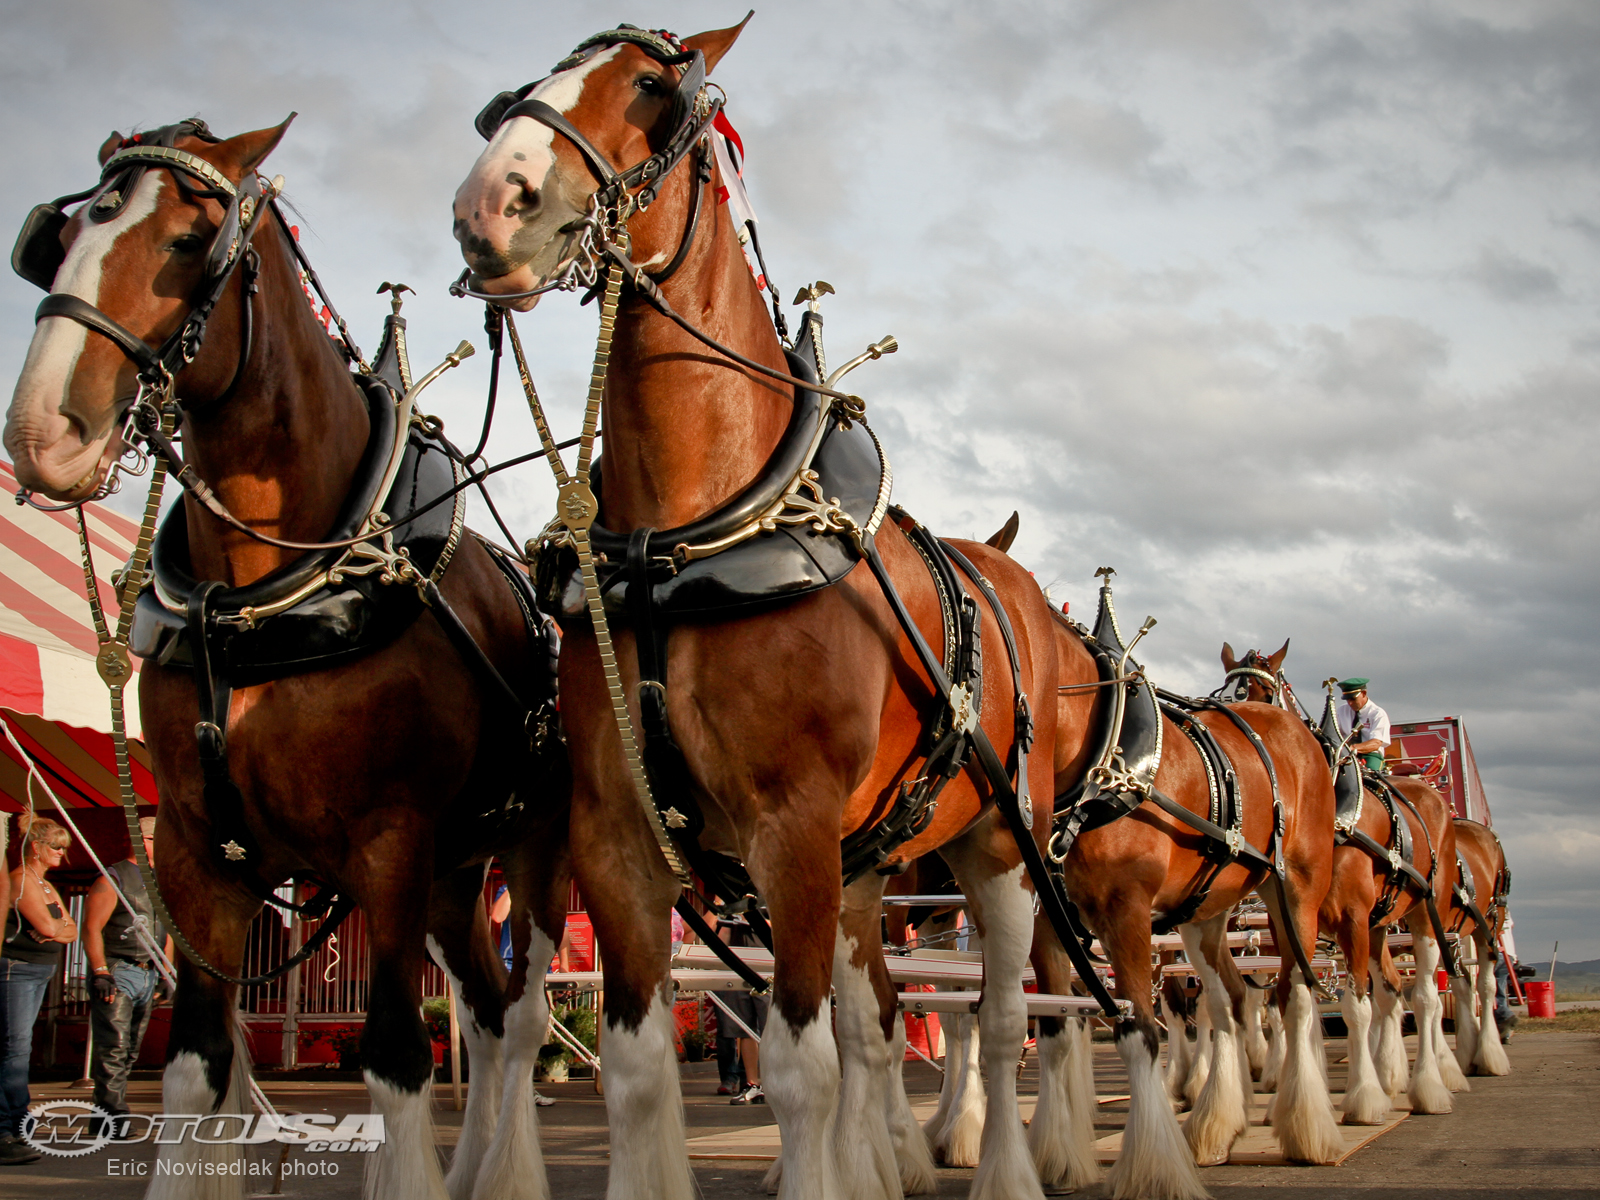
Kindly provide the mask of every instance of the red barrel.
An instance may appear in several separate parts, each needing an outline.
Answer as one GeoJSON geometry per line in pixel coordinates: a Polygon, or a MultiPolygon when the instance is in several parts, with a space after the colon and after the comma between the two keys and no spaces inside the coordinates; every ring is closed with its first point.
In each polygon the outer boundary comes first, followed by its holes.
{"type": "Polygon", "coordinates": [[[1536,1018],[1553,1018],[1555,1014],[1553,987],[1553,982],[1545,981],[1528,981],[1524,986],[1528,1004],[1528,1016],[1536,1018]]]}

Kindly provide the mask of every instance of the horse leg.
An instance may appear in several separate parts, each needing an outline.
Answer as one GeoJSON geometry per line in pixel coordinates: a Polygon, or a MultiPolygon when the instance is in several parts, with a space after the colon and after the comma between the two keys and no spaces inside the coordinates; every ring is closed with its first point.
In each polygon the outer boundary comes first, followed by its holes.
{"type": "Polygon", "coordinates": [[[907,1033],[905,1020],[897,1012],[893,1019],[893,1037],[889,1052],[890,1075],[887,1099],[887,1122],[899,1170],[902,1192],[906,1195],[929,1194],[937,1191],[937,1179],[931,1150],[916,1121],[904,1084],[903,1068],[905,1060],[907,1033]]]}
{"type": "MultiPolygon", "coordinates": [[[[1040,1181],[1047,1193],[1075,1191],[1098,1181],[1103,1176],[1095,1157],[1093,1121],[1097,1106],[1093,1078],[1092,1044],[1087,1043],[1087,1023],[1084,1019],[1041,1015],[1035,1020],[1039,1078],[1037,1103],[1028,1131],[1029,1146],[1040,1181]]],[[[1035,918],[1033,956],[1040,993],[1059,995],[1072,994],[1071,965],[1048,919],[1041,915],[1035,918]]]]}
{"type": "Polygon", "coordinates": [[[1237,1032],[1234,1021],[1234,1000],[1224,982],[1220,956],[1226,955],[1223,939],[1226,927],[1226,913],[1206,921],[1185,925],[1180,929],[1185,949],[1202,982],[1201,1008],[1210,1016],[1212,1053],[1209,1074],[1183,1130],[1197,1163],[1202,1166],[1226,1164],[1232,1144],[1248,1125],[1248,1112],[1241,1082],[1249,1080],[1247,1063],[1241,1063],[1237,1032]]]}
{"type": "Polygon", "coordinates": [[[1167,1031],[1167,1055],[1165,1085],[1171,1102],[1181,1110],[1185,1105],[1184,1088],[1193,1066],[1194,1048],[1189,1044],[1187,1006],[1182,987],[1176,977],[1164,977],[1160,989],[1160,1008],[1167,1031]]]}
{"type": "Polygon", "coordinates": [[[1182,1083],[1182,1101],[1185,1108],[1192,1109],[1196,1104],[1210,1076],[1214,1051],[1212,1035],[1214,1027],[1212,1015],[1205,992],[1203,979],[1197,974],[1197,982],[1201,983],[1201,991],[1196,1003],[1195,1020],[1196,1034],[1187,1074],[1182,1083]]]}
{"type": "Polygon", "coordinates": [[[1119,1155],[1106,1177],[1112,1200],[1206,1200],[1207,1193],[1169,1101],[1159,1070],[1160,1028],[1154,1018],[1151,991],[1149,896],[1145,894],[1089,915],[1112,964],[1119,998],[1131,1002],[1132,1016],[1116,1025],[1116,1048],[1129,1076],[1130,1092],[1129,1112],[1119,1155]]]}
{"type": "MultiPolygon", "coordinates": [[[[978,1019],[975,1015],[965,1014],[958,1018],[959,1038],[959,1054],[955,1063],[953,1086],[944,1124],[934,1132],[933,1152],[946,1167],[974,1167],[978,1164],[982,1129],[985,1121],[987,1102],[980,1066],[982,1037],[978,1019]]],[[[947,1080],[951,1077],[950,1057],[947,1053],[947,1080]]]]}
{"type": "MultiPolygon", "coordinates": [[[[364,1200],[446,1200],[447,1194],[435,1144],[432,1110],[433,1059],[430,1038],[420,1016],[421,987],[430,891],[424,873],[421,886],[413,873],[389,870],[359,882],[353,890],[367,916],[371,953],[369,1006],[360,1046],[370,1100],[384,1120],[385,1141],[367,1160],[363,1186],[364,1200]]],[[[395,853],[388,862],[404,861],[407,856],[395,853]]],[[[375,860],[380,857],[376,847],[369,851],[375,860]]]]}
{"type": "MultiPolygon", "coordinates": [[[[749,867],[771,913],[777,963],[771,1009],[761,1047],[762,1085],[780,1128],[782,1156],[777,1167],[780,1200],[837,1200],[845,1194],[838,1176],[833,1144],[841,1081],[840,1053],[830,1028],[829,988],[838,936],[841,886],[838,855],[795,853],[796,846],[837,845],[838,826],[807,828],[796,820],[775,836],[770,848],[757,841],[750,854],[749,867]]],[[[884,1120],[881,1102],[870,1118],[880,1125],[884,1120]]],[[[631,1196],[618,1192],[609,1200],[632,1200],[631,1196]]],[[[878,947],[875,922],[871,946],[878,947]]],[[[880,1027],[877,1035],[881,1046],[885,1039],[880,1027]]]]}
{"type": "Polygon", "coordinates": [[[1443,1040],[1437,1036],[1435,1016],[1439,1005],[1435,972],[1439,956],[1438,948],[1431,936],[1423,936],[1413,927],[1413,950],[1416,967],[1416,976],[1412,991],[1412,1005],[1417,1033],[1417,1054],[1412,1070],[1409,1091],[1413,1113],[1447,1113],[1453,1111],[1453,1099],[1441,1076],[1438,1050],[1443,1040]]]}
{"type": "Polygon", "coordinates": [[[1372,981],[1370,993],[1375,999],[1377,1020],[1368,1041],[1373,1045],[1373,1057],[1379,1085],[1391,1098],[1405,1091],[1409,1065],[1403,1039],[1403,1023],[1404,1009],[1398,975],[1387,947],[1385,934],[1377,930],[1376,950],[1369,945],[1369,976],[1372,981]]]}
{"type": "Polygon", "coordinates": [[[1244,1049],[1252,1080],[1259,1080],[1264,1070],[1268,1053],[1268,1044],[1263,1029],[1263,1011],[1266,995],[1265,990],[1247,982],[1244,1011],[1244,1049]]]}
{"type": "MultiPolygon", "coordinates": [[[[1326,1081],[1320,1022],[1310,987],[1288,955],[1282,955],[1280,997],[1287,987],[1287,1003],[1284,1009],[1284,1060],[1271,1115],[1274,1133],[1286,1157],[1294,1162],[1333,1162],[1343,1151],[1343,1140],[1339,1134],[1326,1081]]],[[[1268,907],[1280,953],[1288,947],[1288,931],[1292,929],[1308,950],[1316,945],[1318,898],[1309,896],[1305,887],[1283,887],[1270,876],[1259,890],[1268,907]]]]}
{"type": "Polygon", "coordinates": [[[1372,1004],[1367,966],[1370,952],[1370,936],[1365,913],[1347,914],[1342,918],[1339,938],[1349,970],[1341,1007],[1346,1027],[1348,1068],[1342,1122],[1347,1125],[1372,1125],[1384,1122],[1391,1107],[1387,1093],[1380,1085],[1370,1045],[1372,1004]]]}
{"type": "MultiPolygon", "coordinates": [[[[513,903],[507,918],[512,931],[513,966],[505,995],[502,1091],[499,1098],[499,1119],[482,1162],[473,1194],[477,1200],[498,1200],[501,1196],[521,1200],[545,1200],[549,1190],[540,1145],[539,1122],[532,1077],[540,1047],[546,1039],[550,1015],[542,978],[564,927],[570,879],[564,857],[551,858],[550,845],[562,843],[544,835],[529,838],[500,859],[513,903]]],[[[494,969],[504,971],[497,954],[494,969]]]]}
{"type": "Polygon", "coordinates": [[[979,1018],[982,1034],[980,1060],[988,1099],[977,1169],[969,1194],[970,1200],[1043,1200],[1041,1185],[1026,1144],[1017,1103],[1017,1065],[1026,1036],[1028,1020],[1021,979],[1033,942],[1033,893],[1025,887],[1026,871],[1020,863],[1008,871],[987,848],[999,818],[991,814],[988,829],[983,825],[940,850],[962,884],[969,908],[984,942],[984,982],[979,1018]]]}
{"type": "Polygon", "coordinates": [[[1175,1004],[1172,993],[1178,990],[1171,979],[1162,984],[1160,995],[1160,1008],[1167,1032],[1167,1053],[1165,1077],[1165,1086],[1170,1099],[1180,1110],[1186,1106],[1184,1088],[1193,1066],[1194,1050],[1188,1038],[1188,1022],[1182,1011],[1182,1000],[1175,1004]]]}
{"type": "Polygon", "coordinates": [[[837,1117],[834,1126],[833,1147],[840,1181],[849,1181],[860,1200],[891,1200],[901,1195],[899,1171],[888,1127],[889,1048],[893,1041],[893,1023],[899,1023],[895,993],[888,978],[880,943],[883,877],[868,873],[843,892],[831,977],[836,1000],[835,1027],[841,1078],[837,1117]]]}
{"type": "Polygon", "coordinates": [[[1477,990],[1480,1010],[1477,1049],[1470,1061],[1475,1073],[1485,1075],[1504,1075],[1510,1072],[1509,1062],[1501,1041],[1495,1018],[1496,984],[1494,966],[1489,956],[1494,950],[1493,942],[1481,931],[1475,931],[1477,966],[1477,990]]]}
{"type": "Polygon", "coordinates": [[[1260,1090],[1265,1093],[1275,1093],[1282,1073],[1285,1046],[1282,1007],[1276,996],[1277,988],[1275,984],[1271,990],[1263,992],[1263,1023],[1267,1046],[1267,1053],[1260,1080],[1260,1090]]]}
{"type": "MultiPolygon", "coordinates": [[[[1455,1048],[1452,1058],[1463,1076],[1472,1072],[1479,1036],[1479,1024],[1474,1018],[1473,1007],[1475,996],[1474,982],[1469,968],[1458,964],[1458,971],[1449,978],[1454,1003],[1455,1048]]],[[[1446,1069],[1440,1073],[1449,1087],[1449,1076],[1446,1069]]]]}
{"type": "MultiPolygon", "coordinates": [[[[162,1112],[177,1114],[244,1114],[247,1120],[252,1108],[248,1096],[250,1057],[234,1019],[236,988],[205,973],[180,954],[176,962],[178,981],[162,1088],[162,1112]]],[[[196,882],[161,889],[177,927],[207,960],[232,975],[240,970],[248,926],[261,905],[209,871],[181,846],[160,856],[163,879],[196,882]]],[[[243,1150],[239,1144],[199,1142],[190,1128],[175,1142],[161,1142],[145,1200],[241,1200],[245,1196],[243,1150]]]]}
{"type": "Polygon", "coordinates": [[[505,970],[490,940],[483,900],[483,886],[488,866],[464,867],[435,882],[430,896],[427,944],[430,956],[444,971],[457,998],[462,1040],[473,1070],[459,1139],[444,1182],[452,1200],[471,1200],[482,1159],[498,1125],[501,1092],[505,970]]]}

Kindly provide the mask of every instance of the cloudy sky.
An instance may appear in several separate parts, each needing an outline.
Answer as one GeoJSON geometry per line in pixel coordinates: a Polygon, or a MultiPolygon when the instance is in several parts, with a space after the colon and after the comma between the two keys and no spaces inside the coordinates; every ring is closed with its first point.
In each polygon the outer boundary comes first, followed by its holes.
{"type": "MultiPolygon", "coordinates": [[[[1289,672],[1308,695],[1324,676],[1362,674],[1396,721],[1463,715],[1516,876],[1514,906],[1523,958],[1600,958],[1600,807],[1597,796],[1597,396],[1600,379],[1600,11],[1583,2],[1406,2],[814,3],[763,7],[716,73],[749,151],[746,177],[783,298],[818,277],[838,288],[825,309],[833,358],[893,331],[903,350],[855,376],[896,468],[896,499],[942,533],[983,537],[1019,508],[1023,526],[1014,553],[1080,615],[1091,610],[1096,566],[1115,565],[1122,613],[1159,616],[1147,659],[1165,686],[1203,693],[1220,683],[1219,645],[1275,647],[1292,636],[1289,672]]],[[[580,38],[621,20],[688,33],[735,23],[746,9],[717,2],[205,4],[175,0],[0,2],[1,214],[15,226],[33,203],[88,185],[102,138],[200,113],[225,135],[301,115],[268,167],[287,176],[314,263],[368,347],[388,306],[372,294],[384,278],[411,283],[412,361],[432,364],[462,336],[482,342],[481,312],[444,294],[460,265],[448,229],[449,198],[481,147],[470,120],[489,95],[540,76],[580,38]]],[[[574,432],[595,318],[563,296],[520,323],[556,421],[574,432]]],[[[428,397],[459,441],[474,434],[488,364],[480,355],[428,397]]],[[[0,376],[20,367],[39,294],[10,275],[0,281],[0,376]]],[[[496,492],[524,531],[545,523],[553,491],[532,467],[496,492]]],[[[508,403],[492,449],[506,456],[531,446],[527,416],[508,403]]]]}

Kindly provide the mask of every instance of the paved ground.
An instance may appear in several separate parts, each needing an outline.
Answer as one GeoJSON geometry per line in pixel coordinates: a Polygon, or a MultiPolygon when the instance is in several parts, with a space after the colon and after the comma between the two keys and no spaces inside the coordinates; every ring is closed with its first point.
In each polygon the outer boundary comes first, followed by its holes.
{"type": "MultiPolygon", "coordinates": [[[[1336,1168],[1221,1167],[1204,1175],[1216,1200],[1293,1198],[1297,1200],[1409,1200],[1420,1193],[1432,1197],[1484,1197],[1513,1192],[1530,1200],[1600,1200],[1600,1036],[1590,1033],[1542,1033],[1519,1036],[1509,1048],[1514,1074],[1500,1079],[1474,1079],[1472,1092],[1459,1095],[1454,1115],[1410,1118],[1336,1168]]],[[[586,1082],[545,1087],[559,1102],[541,1112],[553,1195],[563,1200],[599,1200],[604,1194],[607,1145],[603,1101],[586,1082]]],[[[71,1160],[47,1160],[29,1166],[0,1168],[0,1200],[121,1200],[142,1195],[143,1181],[125,1174],[128,1163],[149,1164],[154,1150],[147,1146],[71,1160]]],[[[685,1068],[685,1096],[691,1136],[772,1120],[767,1109],[732,1107],[716,1095],[713,1068],[699,1064],[685,1068]]],[[[365,1092],[348,1084],[287,1083],[268,1086],[275,1103],[285,1109],[343,1113],[366,1110],[365,1092]]],[[[361,1155],[307,1155],[297,1153],[289,1162],[320,1160],[339,1167],[338,1175],[313,1179],[292,1175],[281,1181],[281,1195],[351,1200],[358,1196],[361,1155]]],[[[696,1176],[706,1200],[758,1197],[765,1163],[697,1162],[696,1176]]],[[[1097,1077],[1101,1093],[1124,1092],[1112,1049],[1099,1045],[1097,1077]]],[[[440,1141],[452,1144],[459,1119],[446,1086],[438,1088],[440,1141]]],[[[906,1066],[912,1094],[937,1092],[935,1070],[920,1063],[906,1066]]],[[[971,1171],[942,1170],[940,1197],[965,1196],[971,1171]]],[[[1126,1105],[1105,1105],[1097,1121],[1101,1133],[1114,1132],[1125,1121],[1126,1105]]],[[[134,1084],[135,1110],[154,1111],[159,1097],[157,1083],[134,1084]]],[[[60,1086],[35,1089],[35,1097],[83,1095],[60,1086]]],[[[1101,1200],[1103,1185],[1081,1193],[1085,1200],[1101,1200]]],[[[1342,1086],[1343,1067],[1332,1069],[1334,1088],[1342,1086]]],[[[1024,1073],[1024,1091],[1034,1086],[1032,1066],[1024,1073]]]]}

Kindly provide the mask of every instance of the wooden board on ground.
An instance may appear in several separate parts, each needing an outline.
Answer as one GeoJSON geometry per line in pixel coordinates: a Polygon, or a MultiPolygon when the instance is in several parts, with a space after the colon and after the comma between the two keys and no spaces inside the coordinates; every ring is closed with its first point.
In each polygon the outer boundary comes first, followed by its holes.
{"type": "MultiPolygon", "coordinates": [[[[1292,1166],[1282,1154],[1270,1126],[1265,1123],[1267,1105],[1272,1099],[1271,1095],[1259,1093],[1255,1097],[1249,1128],[1234,1144],[1228,1160],[1229,1165],[1292,1166]]],[[[1393,1129],[1409,1115],[1409,1100],[1400,1096],[1384,1124],[1368,1126],[1341,1125],[1339,1129],[1344,1142],[1344,1149],[1332,1165],[1338,1165],[1372,1141],[1393,1129]]],[[[1122,1132],[1099,1138],[1095,1146],[1097,1160],[1103,1164],[1114,1162],[1120,1153],[1122,1132]]],[[[1336,1113],[1343,1102],[1343,1093],[1335,1093],[1332,1098],[1336,1113]]],[[[1187,1119],[1187,1114],[1179,1114],[1180,1124],[1187,1119]]]]}
{"type": "MultiPolygon", "coordinates": [[[[781,1143],[778,1126],[772,1123],[757,1126],[726,1130],[687,1139],[690,1159],[747,1159],[774,1160],[780,1155],[781,1143]]],[[[931,1099],[912,1104],[912,1112],[919,1125],[931,1118],[937,1109],[937,1099],[931,1099]]],[[[1019,1110],[1024,1121],[1031,1120],[1035,1106],[1035,1098],[1031,1096],[1019,1097],[1019,1110]]],[[[1098,1096],[1098,1103],[1103,1104],[1128,1101],[1128,1096],[1098,1096]]]]}

